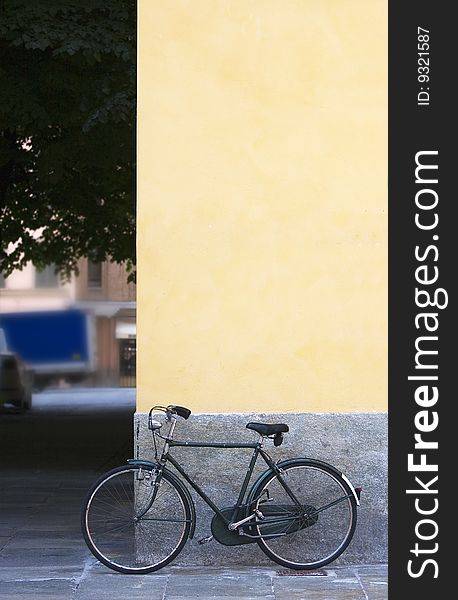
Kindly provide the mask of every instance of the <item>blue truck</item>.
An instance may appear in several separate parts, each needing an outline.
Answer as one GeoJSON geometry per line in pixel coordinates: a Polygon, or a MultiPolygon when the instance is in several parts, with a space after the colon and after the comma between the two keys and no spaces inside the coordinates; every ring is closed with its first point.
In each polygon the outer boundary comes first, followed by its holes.
{"type": "Polygon", "coordinates": [[[64,379],[72,381],[83,379],[94,370],[92,335],[92,323],[91,316],[83,311],[76,309],[66,309],[64,310],[42,311],[0,314],[0,327],[4,332],[9,351],[19,356],[22,360],[33,373],[35,382],[44,384],[56,379],[64,379]]]}

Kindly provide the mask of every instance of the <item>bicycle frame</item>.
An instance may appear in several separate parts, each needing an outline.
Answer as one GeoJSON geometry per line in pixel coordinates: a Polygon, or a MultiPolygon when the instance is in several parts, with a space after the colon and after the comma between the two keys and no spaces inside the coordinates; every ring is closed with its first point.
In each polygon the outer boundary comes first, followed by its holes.
{"type": "Polygon", "coordinates": [[[267,464],[274,469],[274,463],[269,459],[261,448],[261,443],[246,444],[228,443],[212,443],[190,442],[171,442],[170,447],[216,448],[230,448],[234,449],[253,448],[254,450],[251,460],[241,487],[231,520],[228,520],[222,512],[194,480],[190,477],[179,463],[168,452],[165,457],[167,462],[170,462],[174,467],[210,508],[228,525],[236,519],[238,511],[243,505],[243,501],[259,454],[263,457],[267,464]]]}
{"type": "MultiPolygon", "coordinates": [[[[296,505],[301,509],[301,504],[281,476],[281,471],[266,452],[262,448],[262,442],[242,443],[210,442],[178,441],[172,438],[175,425],[174,419],[167,437],[159,436],[166,440],[159,463],[164,467],[169,461],[177,471],[211,509],[217,515],[229,526],[236,519],[239,509],[245,506],[243,502],[259,455],[261,455],[268,466],[276,475],[279,482],[296,505]],[[208,448],[231,449],[253,449],[253,453],[233,511],[232,517],[230,521],[194,480],[188,475],[184,469],[170,453],[169,449],[173,447],[208,448]]],[[[154,493],[150,504],[154,502],[155,495],[154,493]]],[[[158,484],[160,481],[160,473],[158,476],[158,484]]]]}

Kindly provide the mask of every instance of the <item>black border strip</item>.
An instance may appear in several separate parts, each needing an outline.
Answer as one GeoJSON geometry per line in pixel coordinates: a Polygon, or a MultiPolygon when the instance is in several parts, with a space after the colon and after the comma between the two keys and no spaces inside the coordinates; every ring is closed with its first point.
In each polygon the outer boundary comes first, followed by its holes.
{"type": "Polygon", "coordinates": [[[394,599],[411,597],[417,600],[449,597],[445,590],[449,584],[453,591],[451,555],[445,552],[446,546],[454,548],[456,521],[452,512],[454,469],[445,461],[457,455],[452,439],[458,437],[454,424],[454,405],[458,396],[453,379],[458,363],[455,338],[458,334],[455,305],[457,272],[454,240],[458,238],[454,216],[458,202],[453,180],[457,168],[455,164],[456,104],[452,90],[455,86],[456,25],[450,11],[453,5],[437,2],[389,0],[389,441],[389,597],[394,599]],[[449,304],[443,308],[418,305],[428,302],[425,294],[416,297],[415,288],[429,292],[431,299],[439,288],[437,304],[449,304]],[[408,454],[413,454],[412,462],[418,465],[423,459],[429,466],[438,465],[438,471],[408,470],[408,454]],[[415,449],[415,433],[423,435],[420,439],[438,443],[438,448],[415,449]],[[416,158],[421,165],[438,166],[437,170],[421,168],[415,175],[416,158]],[[433,283],[419,283],[418,279],[433,279],[437,272],[439,278],[433,283]],[[436,377],[437,379],[409,380],[409,376],[436,377]],[[416,213],[420,225],[429,227],[438,219],[437,225],[429,230],[415,223],[416,213]],[[416,203],[431,204],[432,209],[419,208],[416,203]],[[439,395],[437,402],[433,401],[435,386],[439,395]],[[438,354],[416,353],[429,349],[438,354]],[[421,313],[432,313],[431,317],[417,317],[421,313]],[[424,385],[423,396],[417,389],[424,385]],[[433,428],[430,432],[420,431],[428,427],[433,428]]]}

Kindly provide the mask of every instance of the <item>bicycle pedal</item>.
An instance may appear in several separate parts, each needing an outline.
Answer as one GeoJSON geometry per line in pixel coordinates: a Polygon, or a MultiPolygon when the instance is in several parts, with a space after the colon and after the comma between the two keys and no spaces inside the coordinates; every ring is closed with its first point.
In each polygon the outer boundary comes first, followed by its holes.
{"type": "Polygon", "coordinates": [[[201,545],[202,545],[211,541],[214,539],[212,534],[210,536],[202,538],[203,539],[198,540],[198,544],[201,545]]]}

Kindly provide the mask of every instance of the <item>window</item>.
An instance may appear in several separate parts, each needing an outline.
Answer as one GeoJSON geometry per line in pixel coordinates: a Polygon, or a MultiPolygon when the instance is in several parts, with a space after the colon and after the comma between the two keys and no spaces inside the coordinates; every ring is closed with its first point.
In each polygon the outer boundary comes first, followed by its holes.
{"type": "Polygon", "coordinates": [[[88,259],[87,278],[87,282],[88,288],[100,288],[102,285],[102,263],[98,262],[94,262],[88,259]]]}
{"type": "Polygon", "coordinates": [[[41,270],[36,269],[35,280],[35,286],[38,288],[53,288],[59,286],[59,276],[56,270],[56,266],[53,264],[47,266],[41,270]]]}

